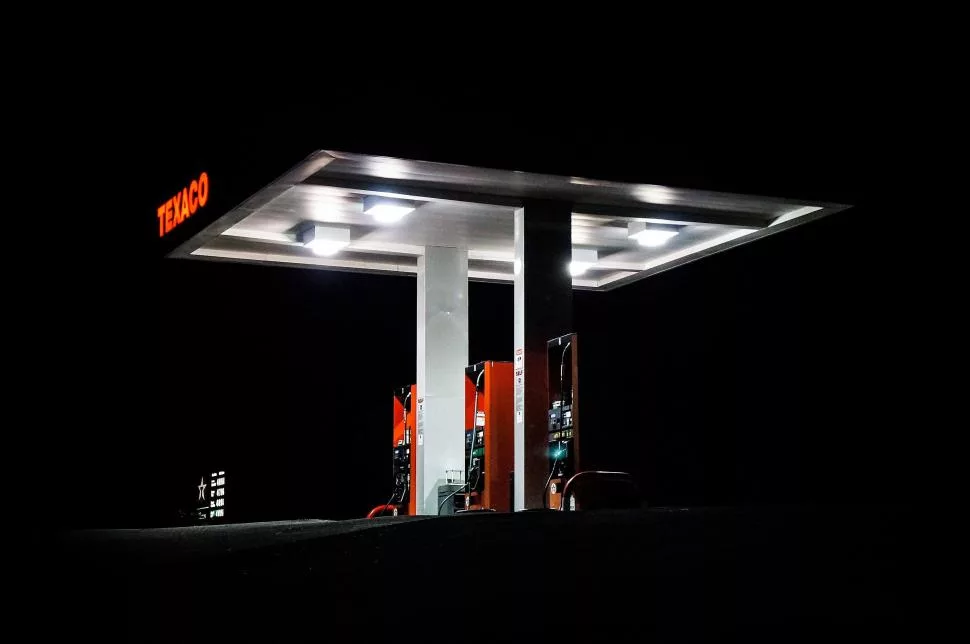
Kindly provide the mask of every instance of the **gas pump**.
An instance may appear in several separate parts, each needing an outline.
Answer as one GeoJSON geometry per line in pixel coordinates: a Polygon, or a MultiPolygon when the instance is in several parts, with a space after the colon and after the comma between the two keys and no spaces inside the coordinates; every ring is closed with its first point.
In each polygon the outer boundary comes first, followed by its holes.
{"type": "Polygon", "coordinates": [[[548,424],[547,443],[549,470],[543,493],[544,507],[559,509],[562,490],[568,480],[579,471],[579,447],[578,342],[577,335],[573,333],[549,340],[547,344],[548,392],[548,424]]]}
{"type": "Polygon", "coordinates": [[[485,361],[466,367],[465,418],[465,508],[469,510],[491,510],[507,512],[511,510],[509,483],[514,464],[513,381],[513,368],[510,362],[485,361]]]}
{"type": "Polygon", "coordinates": [[[416,514],[416,500],[411,492],[413,483],[416,479],[416,445],[414,441],[415,418],[412,409],[417,397],[416,384],[394,390],[393,407],[392,483],[392,494],[386,503],[371,510],[367,517],[381,516],[387,514],[416,514]]]}
{"type": "Polygon", "coordinates": [[[411,492],[413,483],[416,479],[416,470],[415,415],[411,410],[416,408],[417,386],[411,385],[395,391],[394,400],[394,439],[392,465],[393,487],[392,504],[397,505],[400,514],[416,515],[416,500],[411,492]]]}

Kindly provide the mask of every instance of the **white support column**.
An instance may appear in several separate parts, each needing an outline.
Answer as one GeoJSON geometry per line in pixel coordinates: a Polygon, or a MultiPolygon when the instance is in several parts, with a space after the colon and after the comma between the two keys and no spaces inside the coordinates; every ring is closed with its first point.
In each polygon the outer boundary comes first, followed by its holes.
{"type": "Polygon", "coordinates": [[[417,479],[415,487],[417,514],[435,515],[438,507],[437,487],[445,481],[447,469],[463,469],[464,443],[464,371],[468,358],[468,261],[466,248],[426,247],[423,256],[418,258],[417,287],[417,479]]]}
{"type": "Polygon", "coordinates": [[[525,453],[526,449],[525,430],[525,376],[524,372],[525,330],[525,277],[523,269],[525,258],[525,211],[520,208],[514,212],[514,254],[513,269],[514,273],[513,292],[514,301],[513,322],[514,355],[513,359],[514,377],[514,438],[513,511],[525,510],[525,453]]]}

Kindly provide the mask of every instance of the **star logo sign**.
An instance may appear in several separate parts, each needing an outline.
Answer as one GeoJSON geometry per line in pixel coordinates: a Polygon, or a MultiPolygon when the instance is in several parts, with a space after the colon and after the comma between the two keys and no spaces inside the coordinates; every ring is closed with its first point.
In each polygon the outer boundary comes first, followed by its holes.
{"type": "Polygon", "coordinates": [[[205,488],[208,486],[204,482],[204,476],[200,481],[200,485],[198,486],[199,492],[199,496],[198,500],[203,501],[206,499],[204,498],[205,492],[205,488]]]}

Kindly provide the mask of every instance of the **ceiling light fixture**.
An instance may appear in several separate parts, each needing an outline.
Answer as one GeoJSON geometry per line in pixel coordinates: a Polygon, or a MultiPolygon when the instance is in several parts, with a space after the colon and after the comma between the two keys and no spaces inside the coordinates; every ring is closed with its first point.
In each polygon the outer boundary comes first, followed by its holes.
{"type": "Polygon", "coordinates": [[[342,227],[324,226],[312,223],[302,230],[298,237],[299,241],[318,255],[325,256],[332,256],[350,244],[350,228],[342,227]]]}
{"type": "Polygon", "coordinates": [[[398,221],[416,208],[413,202],[390,198],[368,195],[363,198],[363,213],[374,216],[375,220],[382,223],[393,223],[398,221]]]}
{"type": "Polygon", "coordinates": [[[571,276],[578,276],[583,274],[598,261],[598,253],[596,250],[584,249],[572,249],[572,260],[569,265],[569,271],[571,276]]]}
{"type": "Polygon", "coordinates": [[[679,227],[653,224],[649,224],[642,222],[631,222],[628,227],[628,238],[637,240],[641,246],[654,247],[662,246],[679,233],[679,227]]]}

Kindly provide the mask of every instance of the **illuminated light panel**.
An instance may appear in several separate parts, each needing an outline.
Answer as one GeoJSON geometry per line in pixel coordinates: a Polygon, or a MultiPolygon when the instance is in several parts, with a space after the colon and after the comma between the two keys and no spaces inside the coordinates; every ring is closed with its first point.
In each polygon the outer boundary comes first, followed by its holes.
{"type": "Polygon", "coordinates": [[[369,210],[367,214],[374,216],[375,220],[381,223],[392,223],[397,222],[413,210],[413,208],[403,206],[385,205],[378,205],[369,210]]]}
{"type": "Polygon", "coordinates": [[[342,249],[348,245],[348,243],[332,242],[313,242],[313,243],[306,245],[311,248],[316,255],[323,256],[334,256],[342,249]]]}
{"type": "Polygon", "coordinates": [[[299,235],[299,241],[312,250],[316,255],[325,256],[332,256],[350,244],[350,228],[342,227],[325,226],[313,224],[306,227],[299,235]]]}
{"type": "Polygon", "coordinates": [[[650,247],[658,247],[663,245],[679,233],[679,229],[675,227],[652,224],[648,224],[643,222],[631,222],[628,227],[628,238],[636,240],[641,246],[650,247]]]}
{"type": "Polygon", "coordinates": [[[400,220],[415,209],[415,205],[411,202],[390,198],[374,196],[364,196],[363,203],[363,212],[374,217],[377,222],[384,223],[393,223],[400,220]]]}
{"type": "Polygon", "coordinates": [[[596,250],[584,249],[572,249],[572,260],[569,265],[569,271],[571,276],[575,277],[583,274],[591,267],[597,263],[598,259],[598,253],[596,250]]]}

